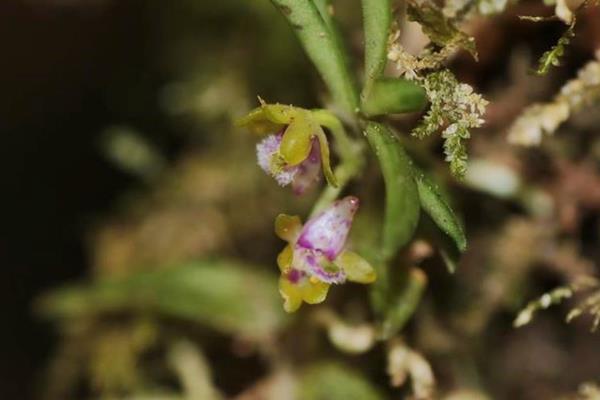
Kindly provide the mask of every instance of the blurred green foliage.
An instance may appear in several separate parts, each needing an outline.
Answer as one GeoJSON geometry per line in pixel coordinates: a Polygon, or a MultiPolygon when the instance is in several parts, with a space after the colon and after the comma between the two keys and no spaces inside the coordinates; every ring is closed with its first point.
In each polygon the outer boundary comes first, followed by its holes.
{"type": "Polygon", "coordinates": [[[300,382],[301,386],[298,400],[378,400],[383,398],[371,384],[358,374],[338,364],[332,363],[316,364],[305,372],[300,382]]]}
{"type": "Polygon", "coordinates": [[[254,338],[264,337],[281,327],[283,318],[275,279],[254,267],[237,263],[220,261],[205,261],[148,272],[140,272],[124,278],[112,280],[99,280],[88,287],[82,286],[68,287],[53,293],[41,300],[40,309],[44,315],[62,319],[74,319],[86,316],[121,312],[138,313],[170,317],[205,324],[227,334],[237,334],[254,338]]]}

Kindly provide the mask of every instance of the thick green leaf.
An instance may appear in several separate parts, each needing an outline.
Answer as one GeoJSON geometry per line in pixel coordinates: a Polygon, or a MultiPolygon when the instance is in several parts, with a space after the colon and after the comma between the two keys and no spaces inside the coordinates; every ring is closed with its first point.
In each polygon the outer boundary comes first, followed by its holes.
{"type": "Polygon", "coordinates": [[[310,367],[303,375],[299,387],[299,400],[382,400],[385,398],[370,383],[365,377],[339,364],[331,363],[323,363],[310,367]]]}
{"type": "Polygon", "coordinates": [[[341,53],[344,58],[347,65],[351,65],[349,60],[349,56],[342,36],[337,22],[335,19],[335,15],[334,8],[332,0],[313,0],[313,1],[319,12],[324,21],[328,27],[337,46],[341,51],[341,53]]]}
{"type": "Polygon", "coordinates": [[[422,207],[426,213],[430,216],[440,229],[453,239],[458,249],[462,252],[466,250],[467,242],[463,228],[458,218],[435,184],[428,179],[423,173],[415,169],[415,179],[417,183],[419,199],[422,207]]]}
{"type": "Polygon", "coordinates": [[[263,337],[271,333],[280,326],[284,318],[275,278],[246,265],[230,262],[199,262],[152,272],[144,272],[119,280],[97,282],[89,286],[79,285],[57,290],[41,299],[39,305],[42,312],[49,316],[57,318],[76,318],[90,314],[101,312],[143,311],[203,323],[226,333],[239,334],[250,337],[263,337]]]}
{"type": "Polygon", "coordinates": [[[346,112],[353,113],[358,110],[358,96],[346,62],[346,58],[339,42],[327,23],[313,0],[271,0],[286,18],[294,29],[305,50],[329,88],[336,103],[343,107],[346,112]]]}
{"type": "Polygon", "coordinates": [[[417,186],[412,174],[412,162],[401,144],[389,129],[383,125],[375,122],[367,122],[365,132],[367,138],[379,161],[386,187],[386,198],[385,205],[382,244],[382,258],[384,262],[392,258],[401,247],[408,243],[412,237],[418,222],[420,211],[420,206],[417,186]]]}
{"type": "Polygon", "coordinates": [[[369,92],[371,83],[381,76],[385,67],[387,60],[387,44],[390,31],[392,16],[390,0],[362,0],[362,9],[364,25],[365,45],[365,92],[369,92]]]}
{"type": "Polygon", "coordinates": [[[411,112],[417,111],[423,108],[427,101],[426,95],[424,89],[416,83],[404,79],[394,78],[382,78],[375,81],[372,86],[370,91],[362,98],[362,110],[365,115],[369,116],[386,115],[384,114],[411,112]]]}

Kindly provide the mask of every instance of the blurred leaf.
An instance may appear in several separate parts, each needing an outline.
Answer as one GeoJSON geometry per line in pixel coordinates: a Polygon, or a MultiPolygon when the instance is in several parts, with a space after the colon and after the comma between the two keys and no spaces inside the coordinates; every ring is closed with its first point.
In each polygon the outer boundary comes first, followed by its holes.
{"type": "Polygon", "coordinates": [[[193,343],[186,340],[180,340],[171,345],[169,349],[168,360],[171,366],[177,373],[181,384],[185,391],[185,398],[191,399],[214,400],[219,400],[223,398],[212,382],[212,374],[208,362],[202,353],[193,343]]]}
{"type": "Polygon", "coordinates": [[[417,183],[419,197],[423,210],[430,216],[440,229],[453,239],[458,249],[462,252],[466,250],[467,242],[462,226],[456,215],[436,185],[423,173],[415,169],[415,179],[417,183]]]}
{"type": "Polygon", "coordinates": [[[362,7],[365,42],[365,92],[370,92],[371,83],[381,76],[384,70],[387,60],[387,47],[392,17],[390,0],[362,0],[362,7]]]}
{"type": "Polygon", "coordinates": [[[414,82],[398,78],[383,78],[375,81],[370,90],[363,99],[362,106],[362,111],[368,116],[383,115],[393,113],[413,112],[423,108],[427,101],[424,89],[414,82]]]}
{"type": "Polygon", "coordinates": [[[441,47],[450,46],[457,46],[465,49],[477,60],[477,52],[474,38],[460,31],[449,19],[445,17],[441,9],[434,4],[428,3],[417,4],[410,2],[407,9],[407,13],[410,20],[417,22],[421,25],[423,32],[429,37],[432,42],[441,47]]]}
{"type": "Polygon", "coordinates": [[[448,271],[448,272],[452,274],[456,272],[459,260],[457,255],[452,252],[448,249],[441,247],[439,250],[442,260],[448,271]]]}
{"type": "Polygon", "coordinates": [[[413,396],[410,398],[421,399],[429,399],[433,398],[435,390],[435,379],[429,362],[419,353],[408,346],[398,339],[392,339],[390,343],[387,354],[388,358],[387,371],[390,376],[390,382],[392,386],[397,387],[403,386],[409,375],[412,381],[412,388],[413,396]]]}
{"type": "Polygon", "coordinates": [[[366,378],[353,371],[348,369],[341,365],[332,363],[323,363],[309,368],[303,375],[300,387],[300,393],[299,400],[382,400],[384,398],[369,382],[366,378]]]}
{"type": "Polygon", "coordinates": [[[464,183],[473,189],[487,193],[498,198],[509,199],[516,197],[522,192],[523,183],[521,178],[516,170],[504,164],[484,159],[471,159],[468,170],[465,176],[464,183]]]}
{"type": "Polygon", "coordinates": [[[418,222],[420,210],[417,186],[411,172],[411,166],[412,162],[404,150],[401,144],[389,129],[383,125],[375,122],[367,122],[365,133],[369,142],[379,161],[386,187],[386,196],[384,216],[382,254],[383,260],[387,262],[403,246],[411,240],[418,222]]]}
{"type": "Polygon", "coordinates": [[[122,400],[186,400],[186,398],[175,394],[165,393],[161,394],[139,394],[131,396],[123,397],[122,400]]]}
{"type": "Polygon", "coordinates": [[[351,354],[361,354],[371,349],[375,343],[375,330],[372,324],[366,323],[350,323],[341,318],[331,310],[323,308],[315,312],[315,318],[326,329],[330,342],[340,351],[351,354]]]}
{"type": "Polygon", "coordinates": [[[133,311],[147,311],[206,324],[225,333],[242,335],[255,338],[266,336],[276,330],[283,322],[283,316],[275,278],[249,266],[233,262],[217,261],[207,261],[188,264],[173,268],[150,272],[144,272],[119,280],[98,282],[90,286],[73,286],[58,290],[45,296],[39,303],[41,311],[46,315],[56,318],[75,318],[98,312],[133,311]]]}
{"type": "Polygon", "coordinates": [[[354,113],[358,107],[358,97],[353,84],[353,80],[346,64],[346,57],[335,36],[312,0],[271,0],[288,20],[302,44],[307,54],[314,64],[329,88],[335,101],[348,113],[354,113]]]}
{"type": "Polygon", "coordinates": [[[138,361],[146,351],[153,347],[157,339],[156,327],[150,322],[142,319],[131,324],[123,324],[113,327],[109,327],[88,332],[86,336],[91,342],[89,353],[89,375],[91,386],[98,391],[108,393],[133,392],[143,386],[143,375],[138,361]]]}
{"type": "Polygon", "coordinates": [[[143,137],[141,133],[136,131],[132,128],[125,126],[112,126],[103,131],[102,145],[107,157],[116,165],[122,169],[132,174],[140,176],[141,178],[148,179],[155,177],[163,170],[166,165],[166,161],[159,152],[143,137]]]}
{"type": "Polygon", "coordinates": [[[387,339],[393,336],[403,328],[415,311],[420,302],[424,290],[427,282],[427,278],[423,271],[417,268],[412,268],[400,283],[391,288],[390,299],[388,307],[381,331],[381,338],[387,339]]]}

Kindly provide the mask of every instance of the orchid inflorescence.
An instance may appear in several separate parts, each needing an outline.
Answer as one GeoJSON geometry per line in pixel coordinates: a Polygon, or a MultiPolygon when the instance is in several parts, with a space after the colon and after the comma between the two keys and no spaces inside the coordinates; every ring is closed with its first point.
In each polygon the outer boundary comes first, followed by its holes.
{"type": "Polygon", "coordinates": [[[313,63],[331,95],[331,109],[306,109],[290,105],[270,104],[259,98],[260,105],[237,122],[262,137],[256,148],[259,166],[281,186],[290,186],[295,194],[301,195],[313,188],[323,175],[328,184],[314,205],[309,220],[302,226],[299,217],[282,214],[276,218],[276,233],[288,243],[277,259],[282,274],[279,285],[286,311],[293,312],[304,302],[315,304],[323,301],[331,285],[351,281],[370,284],[376,280],[375,269],[363,258],[346,249],[346,242],[359,201],[355,196],[340,197],[344,187],[365,170],[365,148],[369,147],[377,160],[385,186],[384,206],[382,210],[381,235],[377,243],[362,243],[363,250],[368,252],[380,278],[370,289],[371,304],[382,328],[383,336],[390,336],[402,327],[417,305],[424,286],[423,274],[412,268],[391,269],[397,252],[410,242],[417,228],[421,211],[427,213],[439,227],[452,238],[461,253],[466,247],[466,240],[461,223],[436,185],[412,159],[404,147],[402,136],[390,125],[380,119],[388,115],[423,111],[428,99],[430,104],[421,123],[413,132],[413,136],[424,137],[441,130],[446,158],[454,175],[461,178],[466,170],[466,142],[472,128],[480,127],[487,102],[468,85],[460,83],[443,64],[454,49],[463,48],[476,57],[475,40],[461,31],[443,15],[442,9],[433,3],[419,4],[412,2],[406,7],[409,18],[420,24],[432,44],[422,58],[407,58],[398,43],[399,33],[395,31],[391,3],[387,1],[370,1],[364,3],[364,80],[360,91],[347,62],[348,56],[337,31],[333,8],[326,9],[311,0],[272,0],[293,28],[308,57],[313,63]],[[402,77],[392,76],[387,68],[388,58],[409,73],[402,77]],[[331,166],[329,136],[334,140],[337,164],[334,171],[331,166]],[[339,116],[355,136],[348,136],[339,116]],[[399,285],[389,284],[391,275],[399,285]]]}
{"type": "MultiPolygon", "coordinates": [[[[276,259],[280,270],[279,290],[284,300],[284,309],[288,312],[295,312],[303,303],[316,304],[324,301],[331,284],[341,284],[347,280],[360,283],[372,283],[377,278],[374,269],[367,261],[356,253],[345,249],[354,216],[359,206],[359,198],[352,196],[347,196],[330,204],[302,225],[300,217],[283,214],[278,215],[275,222],[275,233],[288,243],[276,259]]],[[[329,185],[333,187],[339,186],[336,177],[331,169],[329,157],[329,145],[324,131],[319,122],[319,112],[278,104],[268,104],[261,100],[261,105],[239,121],[239,125],[247,127],[258,135],[266,135],[257,145],[257,157],[259,166],[282,186],[291,185],[293,192],[298,195],[303,194],[319,180],[321,168],[329,185]]]]}

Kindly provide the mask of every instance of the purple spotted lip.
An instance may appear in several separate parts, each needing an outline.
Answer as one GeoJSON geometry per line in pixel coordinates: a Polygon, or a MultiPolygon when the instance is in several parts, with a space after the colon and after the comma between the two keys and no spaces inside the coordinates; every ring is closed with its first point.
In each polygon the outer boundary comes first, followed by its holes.
{"type": "Polygon", "coordinates": [[[270,135],[257,144],[256,149],[258,163],[263,171],[274,178],[280,186],[286,186],[291,184],[293,192],[298,195],[303,194],[319,180],[321,167],[320,146],[318,140],[312,139],[311,146],[311,150],[307,158],[297,165],[293,166],[282,166],[275,168],[274,157],[278,156],[284,131],[282,131],[276,134],[270,135]]]}

